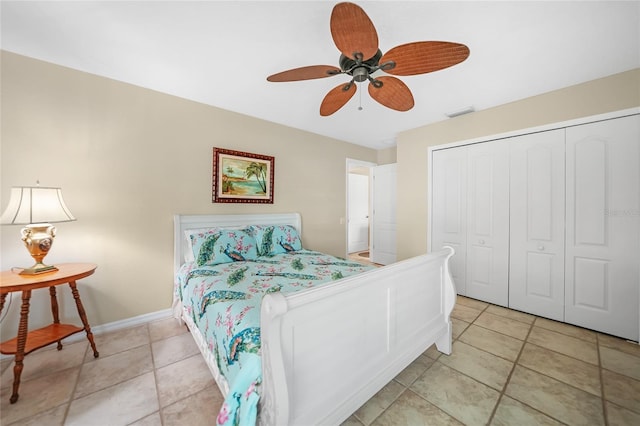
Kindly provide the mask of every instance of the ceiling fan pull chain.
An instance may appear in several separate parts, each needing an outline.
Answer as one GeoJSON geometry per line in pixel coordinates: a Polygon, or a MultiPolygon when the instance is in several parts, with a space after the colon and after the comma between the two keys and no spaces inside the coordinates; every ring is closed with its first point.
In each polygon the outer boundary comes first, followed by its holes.
{"type": "Polygon", "coordinates": [[[363,110],[362,103],[362,90],[359,90],[359,103],[358,110],[361,111],[363,110]]]}

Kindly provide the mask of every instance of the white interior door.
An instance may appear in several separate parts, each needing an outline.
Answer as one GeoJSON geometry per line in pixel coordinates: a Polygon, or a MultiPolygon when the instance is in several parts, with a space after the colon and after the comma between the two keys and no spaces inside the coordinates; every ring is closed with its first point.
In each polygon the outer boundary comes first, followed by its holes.
{"type": "Polygon", "coordinates": [[[396,164],[389,164],[370,168],[371,176],[371,201],[372,207],[370,247],[370,259],[372,262],[384,265],[393,263],[397,260],[396,237],[396,228],[397,224],[396,215],[396,191],[397,171],[396,164]]]}
{"type": "Polygon", "coordinates": [[[640,204],[640,142],[640,118],[638,115],[568,128],[566,140],[567,194],[567,228],[565,282],[565,321],[637,341],[639,337],[638,305],[640,244],[639,240],[640,204]]]}
{"type": "Polygon", "coordinates": [[[509,152],[505,141],[496,141],[489,143],[468,146],[467,204],[467,245],[466,290],[467,296],[503,306],[508,306],[509,220],[509,152]]]}
{"type": "Polygon", "coordinates": [[[432,194],[431,251],[438,251],[444,246],[450,246],[456,251],[450,262],[450,270],[458,294],[466,296],[466,276],[465,272],[466,264],[466,207],[467,151],[466,147],[462,147],[436,151],[432,152],[432,194]]]}
{"type": "Polygon", "coordinates": [[[516,137],[510,140],[510,257],[509,280],[509,307],[564,322],[564,299],[565,183],[565,130],[561,129],[516,137]]]}
{"type": "Polygon", "coordinates": [[[350,173],[348,175],[348,239],[348,253],[353,253],[368,250],[369,246],[369,175],[350,173]]]}

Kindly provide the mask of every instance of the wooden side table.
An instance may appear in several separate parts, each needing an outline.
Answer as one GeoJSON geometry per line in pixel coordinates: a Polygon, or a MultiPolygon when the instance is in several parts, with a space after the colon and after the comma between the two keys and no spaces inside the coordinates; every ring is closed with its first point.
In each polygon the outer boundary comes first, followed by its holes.
{"type": "Polygon", "coordinates": [[[15,403],[19,398],[18,392],[24,357],[31,352],[57,341],[57,350],[62,350],[61,340],[84,330],[89,341],[95,358],[99,356],[81,299],[76,286],[76,281],[93,274],[98,265],[83,263],[56,264],[57,271],[49,272],[36,275],[23,275],[10,271],[2,271],[0,277],[0,314],[4,306],[5,300],[8,293],[22,291],[22,303],[17,337],[0,343],[0,354],[15,354],[14,378],[12,394],[10,398],[10,403],[15,403]],[[28,321],[31,291],[36,289],[49,287],[53,320],[51,325],[32,331],[28,331],[28,321]],[[61,324],[59,319],[56,286],[69,283],[83,327],[78,327],[71,324],[61,324]]]}

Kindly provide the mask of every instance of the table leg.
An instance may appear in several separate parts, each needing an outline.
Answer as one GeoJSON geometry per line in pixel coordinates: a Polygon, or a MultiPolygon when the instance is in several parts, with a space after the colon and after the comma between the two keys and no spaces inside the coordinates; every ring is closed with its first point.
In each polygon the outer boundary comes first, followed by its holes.
{"type": "MultiPolygon", "coordinates": [[[[51,302],[51,307],[53,319],[53,324],[60,324],[59,316],[59,312],[57,299],[55,286],[51,286],[49,289],[51,302]]],[[[61,350],[63,346],[62,345],[61,340],[58,340],[57,345],[57,350],[61,350]]]]}
{"type": "Polygon", "coordinates": [[[72,293],[75,300],[78,312],[84,326],[85,331],[88,339],[92,348],[95,359],[99,356],[99,352],[97,351],[93,336],[87,318],[86,313],[82,304],[76,285],[76,281],[70,281],[69,284],[71,288],[72,293]]]}
{"type": "Polygon", "coordinates": [[[26,344],[28,325],[28,319],[30,302],[31,290],[24,290],[22,293],[22,301],[19,326],[17,340],[17,349],[15,355],[14,378],[12,393],[10,399],[10,403],[15,403],[19,397],[18,391],[20,383],[20,379],[23,368],[23,360],[25,355],[24,352],[26,344]]]}
{"type": "Polygon", "coordinates": [[[8,293],[4,293],[0,295],[0,315],[2,311],[3,310],[7,294],[8,293]]]}

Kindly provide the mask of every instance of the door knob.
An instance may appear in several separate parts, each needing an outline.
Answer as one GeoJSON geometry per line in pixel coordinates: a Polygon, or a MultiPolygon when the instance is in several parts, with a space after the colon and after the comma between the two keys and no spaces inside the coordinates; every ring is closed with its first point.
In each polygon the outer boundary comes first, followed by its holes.
{"type": "Polygon", "coordinates": [[[537,247],[539,251],[544,251],[545,249],[546,248],[542,245],[540,245],[537,247]]]}
{"type": "Polygon", "coordinates": [[[485,240],[479,240],[479,244],[484,245],[485,244],[485,240]]]}

